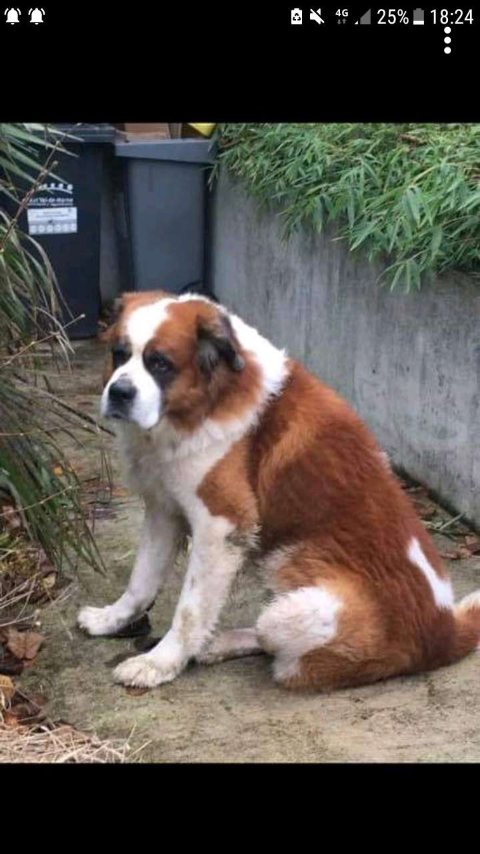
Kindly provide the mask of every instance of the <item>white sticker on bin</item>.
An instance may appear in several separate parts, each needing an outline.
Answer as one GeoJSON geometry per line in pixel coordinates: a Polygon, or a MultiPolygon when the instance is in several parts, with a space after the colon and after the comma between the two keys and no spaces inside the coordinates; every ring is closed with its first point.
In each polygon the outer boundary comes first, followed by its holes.
{"type": "Polygon", "coordinates": [[[57,234],[77,233],[77,207],[59,207],[57,208],[29,208],[27,212],[29,235],[57,234]]]}

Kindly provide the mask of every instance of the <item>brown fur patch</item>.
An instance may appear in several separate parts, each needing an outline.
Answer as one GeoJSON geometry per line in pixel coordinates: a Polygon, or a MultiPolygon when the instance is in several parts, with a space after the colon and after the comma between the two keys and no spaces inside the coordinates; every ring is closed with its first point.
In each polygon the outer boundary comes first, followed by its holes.
{"type": "Polygon", "coordinates": [[[202,499],[208,508],[210,513],[215,516],[223,516],[236,525],[238,531],[246,532],[255,530],[259,522],[259,516],[256,498],[248,479],[249,438],[247,437],[234,444],[230,452],[213,467],[203,480],[197,491],[198,496],[202,499]]]}
{"type": "Polygon", "coordinates": [[[191,301],[172,304],[168,310],[168,316],[148,346],[159,349],[171,359],[177,368],[178,376],[169,388],[166,403],[165,411],[175,426],[192,431],[208,418],[220,421],[237,419],[256,402],[261,388],[261,371],[252,355],[244,352],[236,340],[235,344],[245,363],[244,370],[235,373],[223,364],[219,364],[211,377],[204,377],[198,363],[198,322],[216,324],[220,311],[213,305],[192,299],[191,301]]]}

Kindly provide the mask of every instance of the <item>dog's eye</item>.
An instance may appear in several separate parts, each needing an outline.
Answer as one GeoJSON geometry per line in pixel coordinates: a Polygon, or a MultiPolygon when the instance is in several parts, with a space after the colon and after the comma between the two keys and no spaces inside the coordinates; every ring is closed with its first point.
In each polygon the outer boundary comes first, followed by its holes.
{"type": "Polygon", "coordinates": [[[120,345],[113,346],[111,351],[114,370],[126,362],[128,358],[128,353],[126,348],[120,345]]]}
{"type": "Polygon", "coordinates": [[[172,370],[173,366],[169,359],[161,353],[156,352],[152,352],[145,357],[145,365],[148,370],[153,373],[163,374],[172,370]]]}

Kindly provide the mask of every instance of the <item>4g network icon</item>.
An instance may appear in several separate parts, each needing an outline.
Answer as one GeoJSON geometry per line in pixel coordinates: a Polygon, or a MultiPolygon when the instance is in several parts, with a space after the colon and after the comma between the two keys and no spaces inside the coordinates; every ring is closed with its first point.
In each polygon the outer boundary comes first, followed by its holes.
{"type": "MultiPolygon", "coordinates": [[[[6,18],[6,23],[14,25],[20,23],[20,20],[22,13],[21,9],[16,7],[8,7],[3,11],[6,18]]],[[[46,15],[44,8],[30,8],[28,11],[29,23],[36,25],[44,23],[45,13],[46,15]]]]}

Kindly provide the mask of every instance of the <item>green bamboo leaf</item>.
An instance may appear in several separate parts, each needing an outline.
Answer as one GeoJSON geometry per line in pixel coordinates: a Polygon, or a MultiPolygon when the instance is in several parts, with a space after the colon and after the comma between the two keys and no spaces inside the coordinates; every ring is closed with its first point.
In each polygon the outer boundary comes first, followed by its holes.
{"type": "Polygon", "coordinates": [[[436,226],[433,230],[430,245],[430,257],[433,259],[437,254],[441,244],[443,236],[443,230],[441,226],[436,226]]]}
{"type": "Polygon", "coordinates": [[[405,196],[406,204],[411,214],[414,221],[418,225],[420,221],[420,213],[417,196],[416,192],[412,189],[407,189],[405,196]]]}
{"type": "Polygon", "coordinates": [[[352,251],[359,247],[375,230],[376,226],[376,222],[371,222],[364,226],[363,228],[356,232],[353,240],[350,245],[350,250],[352,251]]]}

